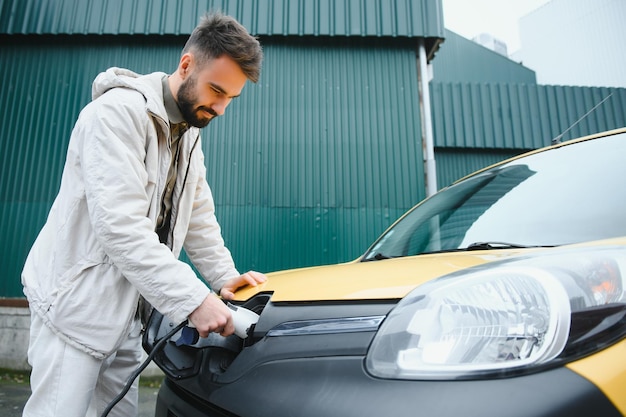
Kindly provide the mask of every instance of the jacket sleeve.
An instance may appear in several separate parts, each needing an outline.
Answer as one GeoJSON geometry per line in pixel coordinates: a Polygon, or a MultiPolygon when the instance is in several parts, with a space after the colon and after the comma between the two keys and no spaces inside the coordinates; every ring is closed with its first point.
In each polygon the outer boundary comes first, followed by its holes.
{"type": "Polygon", "coordinates": [[[210,284],[212,289],[219,293],[219,291],[227,280],[240,274],[236,268],[230,252],[225,246],[220,227],[215,214],[215,206],[211,190],[206,180],[206,172],[201,149],[197,149],[193,152],[199,152],[200,168],[195,193],[190,222],[184,247],[187,254],[202,276],[210,284]]]}
{"type": "Polygon", "coordinates": [[[148,174],[146,164],[147,140],[156,140],[156,127],[146,111],[144,97],[136,91],[118,88],[105,94],[85,109],[77,128],[83,140],[80,158],[83,167],[85,192],[91,223],[97,240],[110,260],[127,280],[158,310],[176,322],[184,320],[204,299],[211,292],[197,277],[188,265],[176,259],[170,250],[160,243],[154,229],[154,222],[147,217],[152,196],[147,194],[148,185],[153,177],[148,174]]]}

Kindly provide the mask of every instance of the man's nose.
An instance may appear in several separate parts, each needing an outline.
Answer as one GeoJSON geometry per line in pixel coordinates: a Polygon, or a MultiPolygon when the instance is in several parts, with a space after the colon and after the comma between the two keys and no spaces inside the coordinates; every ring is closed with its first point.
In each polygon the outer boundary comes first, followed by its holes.
{"type": "Polygon", "coordinates": [[[232,99],[224,98],[216,101],[211,107],[215,113],[219,116],[222,116],[225,112],[226,108],[229,104],[231,100],[232,99]]]}

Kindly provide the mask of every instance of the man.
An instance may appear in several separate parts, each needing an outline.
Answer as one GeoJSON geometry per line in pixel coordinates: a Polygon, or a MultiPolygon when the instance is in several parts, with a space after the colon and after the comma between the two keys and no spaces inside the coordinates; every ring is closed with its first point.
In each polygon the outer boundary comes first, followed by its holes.
{"type": "MultiPolygon", "coordinates": [[[[28,355],[32,370],[31,381],[32,393],[24,409],[24,416],[71,416],[99,415],[121,390],[141,359],[139,300],[144,300],[175,322],[190,321],[204,338],[212,331],[226,336],[235,332],[230,311],[215,293],[199,280],[189,266],[177,259],[183,247],[199,272],[222,298],[230,299],[238,287],[263,283],[267,278],[254,270],[240,276],[224,243],[214,212],[214,202],[207,182],[198,130],[224,112],[231,100],[239,96],[247,80],[258,81],[262,57],[261,45],[240,24],[230,17],[217,13],[205,17],[193,32],[184,48],[174,74],[156,73],[141,76],[125,69],[111,68],[97,77],[92,88],[93,100],[81,112],[71,136],[59,193],[25,263],[22,280],[31,311],[31,337],[28,355]]],[[[110,415],[137,416],[137,385],[115,406],[110,415]]]]}

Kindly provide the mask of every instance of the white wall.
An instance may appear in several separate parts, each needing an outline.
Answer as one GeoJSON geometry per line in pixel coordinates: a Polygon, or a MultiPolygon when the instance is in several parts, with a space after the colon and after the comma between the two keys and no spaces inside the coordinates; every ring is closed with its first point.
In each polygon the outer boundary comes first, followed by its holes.
{"type": "MultiPolygon", "coordinates": [[[[0,307],[0,368],[15,370],[31,370],[30,366],[27,361],[27,354],[29,338],[30,318],[30,309],[22,307],[0,307]]],[[[152,361],[147,368],[142,372],[141,376],[163,376],[162,372],[152,361]]],[[[144,359],[148,356],[144,353],[144,359]]]]}
{"type": "Polygon", "coordinates": [[[626,87],[626,0],[553,0],[520,19],[520,28],[521,50],[515,54],[515,60],[536,71],[538,84],[608,87],[626,87]]]}
{"type": "Polygon", "coordinates": [[[19,370],[29,370],[30,368],[27,362],[27,353],[29,336],[30,314],[28,308],[6,307],[0,307],[0,368],[19,370]]]}

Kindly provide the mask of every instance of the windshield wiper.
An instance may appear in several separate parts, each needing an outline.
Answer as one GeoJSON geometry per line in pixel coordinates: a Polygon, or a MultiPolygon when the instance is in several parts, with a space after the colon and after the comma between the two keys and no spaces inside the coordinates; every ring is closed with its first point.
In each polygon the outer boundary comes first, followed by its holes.
{"type": "Polygon", "coordinates": [[[393,257],[385,255],[379,252],[378,252],[373,255],[374,256],[369,256],[363,259],[362,261],[376,261],[388,259],[392,259],[393,257]]]}
{"type": "Polygon", "coordinates": [[[393,256],[389,256],[379,252],[362,259],[362,262],[386,260],[387,259],[399,258],[405,256],[426,255],[444,253],[480,250],[516,249],[535,248],[551,248],[559,245],[525,245],[513,243],[496,241],[486,241],[484,242],[475,242],[463,248],[454,248],[422,252],[409,255],[393,256]]]}
{"type": "Polygon", "coordinates": [[[554,245],[524,245],[512,243],[495,241],[486,241],[484,242],[475,242],[467,246],[465,249],[469,251],[474,250],[486,250],[505,249],[528,248],[550,247],[554,247],[554,245]]]}

